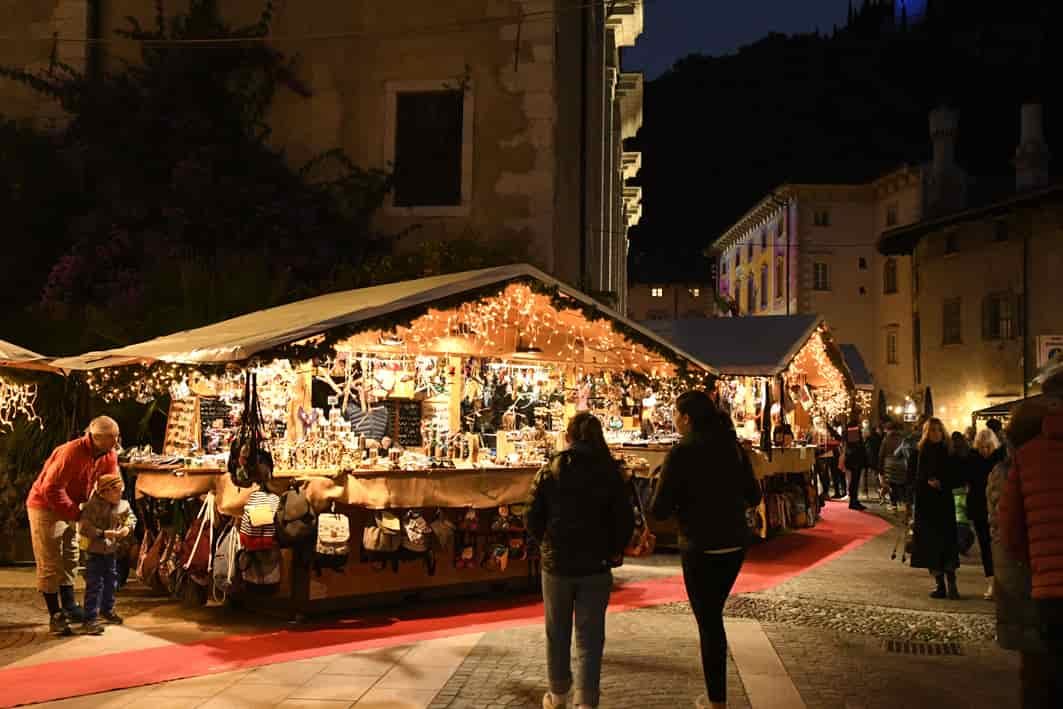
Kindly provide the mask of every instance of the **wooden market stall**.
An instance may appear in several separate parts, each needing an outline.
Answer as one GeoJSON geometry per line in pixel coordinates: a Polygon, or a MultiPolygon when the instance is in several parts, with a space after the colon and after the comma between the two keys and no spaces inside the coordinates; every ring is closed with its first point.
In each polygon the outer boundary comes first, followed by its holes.
{"type": "Polygon", "coordinates": [[[56,366],[85,372],[89,385],[102,399],[169,397],[169,412],[163,451],[132,451],[124,466],[137,477],[137,496],[159,508],[159,519],[187,518],[158,501],[185,501],[211,493],[219,513],[238,520],[256,487],[237,487],[229,468],[229,450],[245,413],[246,390],[255,395],[274,464],[272,490],[300,486],[317,512],[335,509],[350,518],[351,560],[338,571],[312,572],[295,551],[284,549],[280,585],[271,595],[245,596],[257,606],[273,605],[301,613],[359,604],[398,594],[452,591],[472,584],[523,582],[537,573],[537,557],[519,519],[535,473],[551,452],[562,447],[565,422],[578,411],[593,411],[616,436],[640,425],[642,396],[682,378],[710,382],[715,370],[648,330],[529,266],[517,265],[428,278],[320,296],[122,348],[58,360],[56,366]],[[362,532],[382,522],[379,513],[393,513],[404,521],[421,518],[439,530],[430,550],[389,557],[362,549],[362,532]]]}
{"type": "Polygon", "coordinates": [[[856,402],[854,380],[840,348],[835,344],[826,321],[815,315],[663,320],[644,323],[678,347],[712,363],[721,372],[714,389],[718,404],[731,414],[738,436],[749,446],[756,475],[762,482],[765,495],[754,525],[762,538],[774,531],[815,525],[820,506],[814,476],[816,461],[828,443],[825,433],[826,424],[849,416],[856,402]]]}

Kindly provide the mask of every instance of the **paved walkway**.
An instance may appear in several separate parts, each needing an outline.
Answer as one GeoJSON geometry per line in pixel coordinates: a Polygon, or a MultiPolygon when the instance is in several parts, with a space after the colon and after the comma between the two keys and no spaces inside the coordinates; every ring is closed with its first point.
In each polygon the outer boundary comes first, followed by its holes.
{"type": "MultiPolygon", "coordinates": [[[[1017,656],[998,649],[992,641],[993,606],[980,598],[983,587],[976,556],[966,560],[959,577],[969,599],[955,603],[927,599],[929,577],[889,559],[893,538],[888,533],[771,589],[733,598],[729,604],[729,706],[756,709],[838,709],[911,707],[1008,709],[1017,706],[1017,656]],[[915,655],[896,652],[892,639],[958,643],[959,656],[915,655]]],[[[394,646],[328,655],[39,705],[51,707],[181,707],[376,707],[380,709],[538,709],[545,684],[545,640],[540,623],[533,623],[416,642],[397,640],[394,646]]],[[[694,698],[703,692],[696,628],[686,603],[671,603],[610,614],[603,680],[602,709],[692,707],[694,698]]],[[[286,624],[261,618],[232,616],[222,628],[210,608],[189,612],[173,604],[151,605],[150,599],[128,599],[144,605],[125,628],[111,628],[104,637],[51,640],[25,648],[0,649],[0,667],[22,666],[105,651],[178,642],[251,628],[260,633],[286,624]]],[[[626,583],[679,574],[677,556],[660,554],[648,560],[628,560],[618,578],[626,583]]],[[[13,581],[0,575],[0,586],[13,581]]]]}

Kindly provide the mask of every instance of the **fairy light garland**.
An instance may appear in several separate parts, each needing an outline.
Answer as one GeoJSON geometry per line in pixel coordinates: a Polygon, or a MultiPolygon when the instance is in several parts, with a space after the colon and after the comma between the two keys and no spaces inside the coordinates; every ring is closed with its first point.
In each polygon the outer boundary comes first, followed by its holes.
{"type": "Polygon", "coordinates": [[[852,406],[852,400],[844,374],[835,364],[827,349],[824,331],[818,330],[792,361],[789,366],[785,375],[788,385],[798,380],[800,376],[808,372],[814,372],[826,382],[824,386],[810,387],[812,398],[811,413],[832,422],[840,416],[847,418],[852,406]]]}
{"type": "Polygon", "coordinates": [[[11,381],[0,376],[0,431],[8,431],[13,430],[15,422],[19,417],[24,417],[30,422],[36,422],[43,430],[43,423],[35,409],[37,394],[37,384],[24,384],[11,381]]]}
{"type": "MultiPolygon", "coordinates": [[[[415,307],[387,317],[338,328],[297,342],[258,353],[253,360],[328,361],[338,350],[354,346],[351,341],[357,336],[379,331],[378,344],[406,355],[432,351],[447,352],[446,339],[460,338],[485,355],[491,351],[538,352],[545,346],[559,350],[561,359],[590,366],[615,367],[643,375],[669,390],[711,387],[714,377],[693,367],[664,346],[623,323],[615,323],[595,306],[585,304],[537,281],[517,281],[415,307]],[[594,362],[583,361],[589,355],[594,362]]],[[[161,363],[114,367],[86,372],[86,381],[92,393],[108,403],[132,399],[144,404],[199,376],[208,377],[228,369],[235,370],[254,365],[161,363]]]]}

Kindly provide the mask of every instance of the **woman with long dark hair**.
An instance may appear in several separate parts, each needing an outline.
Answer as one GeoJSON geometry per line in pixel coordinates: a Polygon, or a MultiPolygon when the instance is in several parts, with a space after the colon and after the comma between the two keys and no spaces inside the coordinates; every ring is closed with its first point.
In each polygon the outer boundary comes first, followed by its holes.
{"type": "Polygon", "coordinates": [[[740,446],[729,418],[720,412],[708,395],[700,391],[688,391],[676,400],[674,423],[682,437],[665,459],[651,508],[658,520],[678,516],[684,579],[691,607],[698,625],[707,697],[698,697],[698,707],[711,706],[716,709],[726,706],[726,678],[727,644],[722,615],[724,606],[740,571],[751,536],[746,511],[761,502],[761,492],[747,454],[740,446]]]}
{"type": "Polygon", "coordinates": [[[963,477],[957,474],[957,460],[950,456],[949,438],[942,421],[936,417],[926,420],[918,447],[914,502],[913,550],[911,556],[911,567],[928,569],[936,584],[930,596],[937,599],[950,598],[954,600],[959,599],[955,572],[959,565],[959,550],[956,511],[952,490],[963,477]]]}
{"type": "Polygon", "coordinates": [[[533,483],[532,502],[527,517],[527,530],[542,546],[542,585],[546,629],[549,690],[543,697],[543,709],[566,708],[572,688],[575,707],[598,707],[601,667],[605,638],[605,615],[612,586],[611,562],[621,556],[634,531],[634,513],[621,472],[605,441],[601,423],[594,415],[583,411],[572,418],[567,429],[568,448],[555,456],[539,471],[533,483]],[[574,618],[578,669],[573,679],[570,654],[574,618]]]}

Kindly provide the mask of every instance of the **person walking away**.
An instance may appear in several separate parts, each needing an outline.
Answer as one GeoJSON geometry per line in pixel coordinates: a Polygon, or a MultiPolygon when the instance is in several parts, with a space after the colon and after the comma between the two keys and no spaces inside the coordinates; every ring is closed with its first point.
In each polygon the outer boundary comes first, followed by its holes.
{"type": "Polygon", "coordinates": [[[85,571],[84,620],[82,632],[88,634],[99,634],[103,632],[98,620],[102,617],[109,624],[122,624],[123,620],[115,611],[115,595],[118,584],[116,551],[122,547],[122,542],[131,535],[135,527],[136,519],[127,500],[123,499],[124,483],[120,474],[104,474],[98,479],[94,494],[84,506],[78,525],[83,548],[89,553],[85,571]]]}
{"type": "Polygon", "coordinates": [[[905,439],[897,422],[889,421],[886,427],[886,434],[880,447],[879,458],[879,469],[882,470],[889,484],[891,511],[896,512],[900,504],[904,503],[908,500],[907,487],[907,478],[908,474],[907,461],[903,453],[905,439]]]}
{"type": "Polygon", "coordinates": [[[879,464],[880,458],[880,452],[882,444],[882,436],[878,427],[873,427],[868,430],[864,440],[866,463],[865,473],[882,489],[882,470],[879,464]]]}
{"type": "Polygon", "coordinates": [[[956,514],[952,492],[955,480],[955,462],[951,460],[947,435],[942,420],[930,417],[924,426],[918,449],[914,499],[913,549],[911,555],[911,567],[928,569],[937,584],[929,596],[936,599],[948,598],[959,600],[956,576],[959,560],[957,537],[956,514]]]}
{"type": "Polygon", "coordinates": [[[560,709],[566,707],[573,686],[575,707],[598,707],[601,668],[605,639],[605,615],[612,585],[611,566],[620,558],[634,531],[634,511],[621,472],[606,443],[600,421],[590,412],[581,412],[570,421],[566,434],[568,449],[554,456],[539,472],[532,483],[532,500],[526,519],[527,530],[541,545],[542,585],[547,643],[549,690],[543,696],[543,709],[560,709]],[[570,657],[574,617],[578,671],[573,679],[570,657]]]}
{"type": "Polygon", "coordinates": [[[727,641],[722,617],[724,605],[740,572],[751,537],[746,511],[760,503],[762,495],[747,453],[739,443],[729,418],[722,414],[704,392],[690,390],[679,397],[675,403],[674,425],[682,438],[669,452],[662,466],[659,483],[651,504],[651,512],[658,519],[678,518],[684,583],[699,630],[701,656],[707,696],[697,698],[697,706],[718,709],[726,706],[727,641]]]}
{"type": "Polygon", "coordinates": [[[1031,595],[1036,604],[1039,620],[1039,636],[1046,649],[1044,656],[1024,658],[1023,684],[1040,685],[1046,699],[1058,706],[1063,693],[1063,402],[1049,395],[1042,401],[1046,407],[1039,433],[1015,451],[1005,489],[999,503],[999,525],[1005,550],[1016,558],[1028,562],[1032,575],[1031,595]]]}
{"type": "Polygon", "coordinates": [[[831,451],[831,456],[829,460],[830,466],[833,491],[833,499],[844,501],[848,498],[846,475],[841,465],[841,459],[844,449],[844,427],[840,430],[832,424],[828,426],[830,440],[828,444],[831,451]]]}
{"type": "Polygon", "coordinates": [[[967,513],[977,537],[982,565],[988,586],[983,596],[986,600],[992,600],[993,591],[994,561],[989,523],[989,513],[986,492],[990,473],[1006,457],[1006,451],[1001,445],[995,433],[991,429],[985,428],[977,433],[975,439],[975,450],[969,460],[967,471],[967,513]]]}
{"type": "Polygon", "coordinates": [[[845,431],[845,442],[843,452],[842,463],[848,475],[849,508],[858,511],[862,511],[867,508],[860,503],[859,497],[860,483],[863,472],[867,465],[867,458],[861,428],[859,422],[852,419],[845,431]]]}
{"type": "Polygon", "coordinates": [[[994,566],[993,595],[996,611],[997,641],[1000,648],[1020,652],[1020,666],[1021,706],[1025,709],[1056,706],[1058,694],[1053,691],[1055,684],[1051,678],[1052,665],[1047,660],[1046,649],[1040,638],[1040,629],[1037,608],[1031,596],[1031,578],[1029,566],[1005,550],[997,507],[1005,489],[1014,451],[1040,434],[1047,407],[1042,403],[1027,402],[1016,408],[1012,415],[1002,446],[1003,458],[995,465],[988,478],[986,496],[994,566]],[[1043,682],[1041,675],[1047,673],[1048,677],[1043,682]]]}
{"type": "Polygon", "coordinates": [[[965,435],[957,431],[951,434],[951,457],[956,474],[953,483],[952,494],[956,513],[957,537],[959,555],[966,556],[974,545],[975,537],[967,511],[967,489],[968,469],[971,464],[972,452],[969,446],[965,435]]]}
{"type": "Polygon", "coordinates": [[[26,503],[37,575],[37,588],[43,595],[48,609],[51,633],[71,635],[70,623],[84,621],[84,612],[75,600],[74,583],[80,552],[76,531],[76,523],[81,513],[79,506],[86,502],[99,476],[106,473],[118,473],[117,455],[114,450],[119,438],[119,426],[110,417],[98,417],[92,421],[82,437],[59,446],[49,456],[29,492],[26,503]]]}

